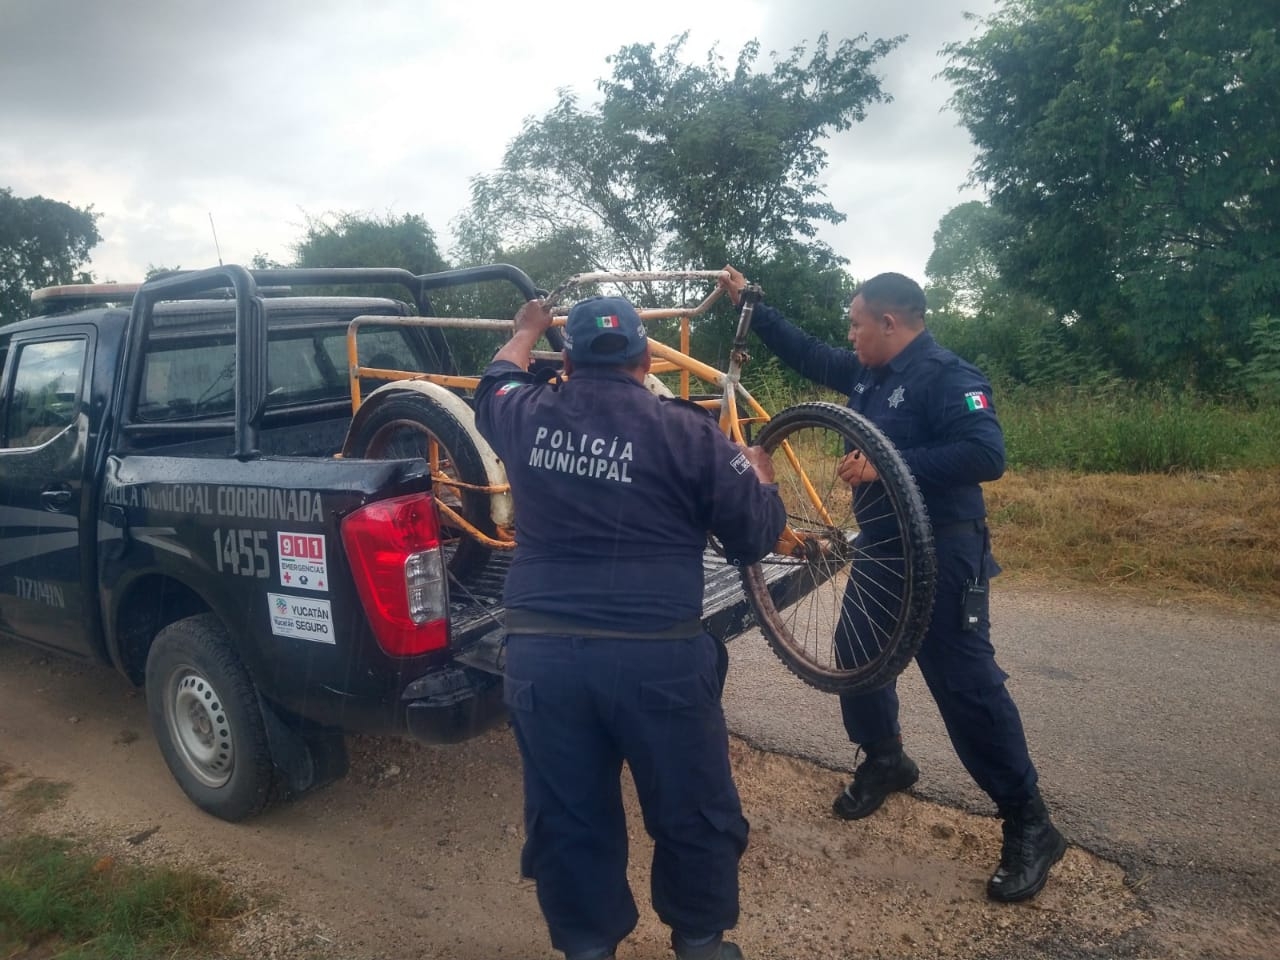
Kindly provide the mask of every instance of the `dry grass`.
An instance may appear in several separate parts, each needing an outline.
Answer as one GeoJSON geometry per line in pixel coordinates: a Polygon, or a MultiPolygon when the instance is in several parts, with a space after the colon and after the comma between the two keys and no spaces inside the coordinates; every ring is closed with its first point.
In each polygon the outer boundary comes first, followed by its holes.
{"type": "Polygon", "coordinates": [[[1163,602],[1214,603],[1230,609],[1259,609],[1280,613],[1280,470],[1164,475],[1084,475],[1064,472],[1023,470],[985,486],[996,554],[1010,577],[1030,583],[1074,583],[1118,589],[1137,598],[1163,602]]]}

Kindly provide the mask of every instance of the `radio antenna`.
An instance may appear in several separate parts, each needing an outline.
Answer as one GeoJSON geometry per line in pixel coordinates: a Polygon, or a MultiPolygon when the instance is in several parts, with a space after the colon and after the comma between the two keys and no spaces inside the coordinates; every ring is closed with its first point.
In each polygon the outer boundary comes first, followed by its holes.
{"type": "Polygon", "coordinates": [[[223,262],[218,241],[213,217],[210,211],[208,215],[219,263],[219,266],[223,266],[223,262]]]}

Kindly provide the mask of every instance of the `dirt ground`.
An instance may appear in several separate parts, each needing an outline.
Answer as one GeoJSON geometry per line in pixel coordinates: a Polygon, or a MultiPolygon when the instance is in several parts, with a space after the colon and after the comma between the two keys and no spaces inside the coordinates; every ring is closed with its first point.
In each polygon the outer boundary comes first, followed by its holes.
{"type": "MultiPolygon", "coordinates": [[[[502,729],[462,746],[433,748],[400,741],[352,738],[352,772],[344,781],[241,825],[229,825],[198,812],[171,781],[151,737],[141,697],[108,672],[52,659],[0,641],[0,830],[46,830],[80,837],[91,849],[121,859],[197,866],[233,882],[251,895],[256,908],[227,931],[229,947],[245,956],[286,960],[554,958],[530,883],[517,876],[522,835],[519,760],[510,731],[502,729]],[[71,784],[65,799],[41,813],[22,812],[13,801],[35,778],[71,784]]],[[[1042,894],[1028,905],[987,903],[982,888],[999,852],[999,822],[900,794],[866,822],[846,823],[831,818],[829,804],[846,775],[754,749],[735,739],[730,748],[752,834],[742,866],[742,919],[733,936],[749,958],[944,958],[1114,955],[1112,948],[1150,921],[1118,867],[1072,847],[1042,894]]],[[[632,882],[641,911],[640,925],[618,952],[626,960],[668,958],[667,933],[647,904],[649,843],[631,795],[632,882]]]]}

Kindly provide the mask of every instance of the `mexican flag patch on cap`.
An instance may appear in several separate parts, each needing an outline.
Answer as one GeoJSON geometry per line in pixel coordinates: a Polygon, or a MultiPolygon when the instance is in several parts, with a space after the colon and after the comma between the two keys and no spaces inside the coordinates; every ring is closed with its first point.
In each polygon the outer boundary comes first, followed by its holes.
{"type": "Polygon", "coordinates": [[[615,328],[619,327],[619,318],[615,315],[601,316],[596,318],[596,325],[600,328],[615,328]]]}

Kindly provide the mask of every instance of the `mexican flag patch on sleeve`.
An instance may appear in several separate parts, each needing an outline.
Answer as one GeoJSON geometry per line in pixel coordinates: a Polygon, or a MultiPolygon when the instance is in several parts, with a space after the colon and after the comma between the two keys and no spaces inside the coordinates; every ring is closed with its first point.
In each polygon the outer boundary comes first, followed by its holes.
{"type": "Polygon", "coordinates": [[[991,403],[984,393],[978,391],[965,394],[964,400],[967,410],[974,411],[991,408],[991,403]]]}

